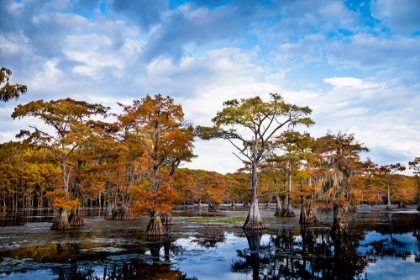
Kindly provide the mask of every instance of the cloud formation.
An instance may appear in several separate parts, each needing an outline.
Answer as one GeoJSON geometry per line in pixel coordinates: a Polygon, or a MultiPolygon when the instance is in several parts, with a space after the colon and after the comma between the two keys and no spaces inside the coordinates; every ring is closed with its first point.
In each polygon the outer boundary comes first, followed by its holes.
{"type": "MultiPolygon", "coordinates": [[[[108,0],[2,0],[0,4],[0,64],[13,70],[12,82],[26,84],[29,92],[18,101],[22,103],[37,99],[49,100],[70,97],[91,102],[100,102],[117,110],[116,101],[128,104],[133,100],[158,93],[171,96],[183,106],[187,118],[197,125],[208,125],[225,100],[259,95],[266,99],[271,91],[282,94],[287,102],[311,107],[316,125],[308,130],[315,136],[323,136],[328,130],[355,133],[357,139],[371,148],[370,158],[380,164],[399,162],[404,163],[420,155],[420,149],[417,144],[419,138],[420,66],[420,0],[407,1],[403,6],[397,0],[347,1],[342,0],[250,1],[201,1],[142,0],[136,1],[108,0]]],[[[195,153],[200,156],[189,167],[215,170],[223,173],[234,171],[242,165],[232,154],[232,147],[222,141],[210,142],[197,141],[195,153]]],[[[33,120],[10,121],[10,115],[18,102],[0,103],[0,142],[11,140],[20,128],[26,128],[33,120]]]]}

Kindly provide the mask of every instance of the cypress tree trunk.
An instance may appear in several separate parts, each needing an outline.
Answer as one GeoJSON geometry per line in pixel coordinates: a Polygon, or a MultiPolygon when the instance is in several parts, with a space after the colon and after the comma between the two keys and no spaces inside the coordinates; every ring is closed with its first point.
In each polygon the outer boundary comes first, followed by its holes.
{"type": "Polygon", "coordinates": [[[105,217],[104,219],[108,220],[112,220],[118,213],[116,205],[114,200],[110,201],[108,201],[106,207],[106,212],[105,217]]]}
{"type": "Polygon", "coordinates": [[[277,217],[282,216],[283,211],[282,207],[282,203],[279,195],[278,193],[276,196],[276,211],[274,215],[275,216],[277,217]]]}
{"type": "Polygon", "coordinates": [[[335,245],[339,247],[344,247],[340,244],[343,244],[348,235],[347,226],[347,211],[346,207],[341,204],[335,203],[334,202],[333,211],[333,224],[332,228],[330,232],[330,235],[335,245]]]}
{"type": "Polygon", "coordinates": [[[256,193],[257,187],[257,169],[256,171],[257,164],[255,161],[252,166],[251,190],[251,203],[246,220],[243,226],[244,231],[245,230],[255,230],[266,229],[267,227],[263,224],[260,213],[258,204],[257,191],[256,193]]]}
{"type": "Polygon", "coordinates": [[[266,229],[267,227],[263,224],[258,206],[258,200],[256,199],[251,203],[246,220],[243,226],[244,231],[245,230],[257,230],[266,229]]]}
{"type": "Polygon", "coordinates": [[[285,197],[283,204],[284,212],[283,210],[282,216],[287,217],[295,217],[295,214],[292,208],[291,207],[291,193],[292,179],[291,166],[289,162],[288,179],[288,189],[287,194],[285,197]]]}
{"type": "Polygon", "coordinates": [[[312,204],[310,199],[307,203],[305,199],[303,199],[300,216],[300,221],[299,219],[300,224],[312,224],[316,222],[317,220],[314,212],[312,208],[312,204]]]}
{"type": "Polygon", "coordinates": [[[164,244],[164,240],[165,240],[164,236],[147,236],[146,239],[148,246],[150,250],[151,255],[154,259],[154,261],[159,261],[160,257],[160,250],[164,244]]]}
{"type": "Polygon", "coordinates": [[[166,233],[164,228],[160,217],[160,213],[158,211],[154,211],[151,216],[148,224],[146,230],[146,236],[156,236],[165,235],[166,233]]]}
{"type": "Polygon", "coordinates": [[[70,225],[68,219],[68,211],[62,208],[59,208],[57,211],[57,215],[54,217],[52,227],[51,225],[51,230],[60,230],[69,229],[70,227],[70,225]]]}
{"type": "Polygon", "coordinates": [[[390,179],[391,175],[388,176],[387,192],[387,204],[386,211],[390,211],[394,210],[392,208],[390,194],[390,179]]]}
{"type": "Polygon", "coordinates": [[[292,208],[291,207],[289,194],[287,194],[284,198],[283,203],[283,207],[282,211],[281,216],[286,217],[295,217],[295,214],[292,208]]]}
{"type": "Polygon", "coordinates": [[[175,223],[175,221],[174,220],[171,212],[170,212],[166,214],[161,214],[161,220],[163,225],[174,225],[175,223]]]}
{"type": "Polygon", "coordinates": [[[80,211],[78,207],[76,210],[72,210],[68,219],[70,226],[82,226],[84,225],[84,221],[82,216],[80,215],[80,211]]]}
{"type": "Polygon", "coordinates": [[[133,214],[129,211],[127,207],[123,207],[118,211],[114,211],[114,214],[112,218],[114,220],[132,220],[133,218],[133,214]]]}

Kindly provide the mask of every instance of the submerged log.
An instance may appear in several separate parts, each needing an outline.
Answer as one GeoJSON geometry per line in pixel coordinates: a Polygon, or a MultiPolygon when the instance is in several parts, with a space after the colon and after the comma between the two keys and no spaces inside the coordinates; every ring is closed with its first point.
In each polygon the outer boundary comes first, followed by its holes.
{"type": "Polygon", "coordinates": [[[258,205],[258,200],[256,199],[251,203],[246,220],[243,226],[244,231],[245,230],[257,230],[266,229],[267,227],[263,224],[260,213],[258,205]]]}
{"type": "Polygon", "coordinates": [[[165,235],[166,233],[160,217],[160,213],[157,211],[155,211],[151,216],[148,224],[146,230],[146,236],[158,236],[165,235]]]}
{"type": "Polygon", "coordinates": [[[53,223],[51,227],[51,230],[62,230],[69,229],[70,227],[68,216],[68,211],[62,208],[59,208],[57,211],[56,215],[53,220],[53,223]]]}

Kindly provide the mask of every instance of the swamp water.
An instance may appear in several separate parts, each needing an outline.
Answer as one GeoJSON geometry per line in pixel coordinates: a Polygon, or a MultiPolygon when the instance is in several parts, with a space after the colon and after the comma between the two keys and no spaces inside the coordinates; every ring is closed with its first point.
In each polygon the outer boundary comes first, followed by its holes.
{"type": "Polygon", "coordinates": [[[246,211],[223,211],[216,213],[189,211],[174,211],[175,225],[168,228],[169,236],[147,240],[144,234],[148,218],[129,221],[105,221],[99,211],[84,211],[85,226],[67,231],[50,231],[53,211],[37,212],[0,213],[0,279],[201,279],[397,279],[420,279],[420,214],[412,209],[402,211],[384,212],[385,206],[372,207],[359,205],[358,212],[349,214],[348,224],[350,235],[340,248],[335,247],[329,235],[333,215],[317,213],[318,224],[308,227],[300,227],[297,218],[274,218],[274,209],[262,209],[263,220],[270,229],[260,232],[244,232],[241,228],[246,216],[246,211]]]}

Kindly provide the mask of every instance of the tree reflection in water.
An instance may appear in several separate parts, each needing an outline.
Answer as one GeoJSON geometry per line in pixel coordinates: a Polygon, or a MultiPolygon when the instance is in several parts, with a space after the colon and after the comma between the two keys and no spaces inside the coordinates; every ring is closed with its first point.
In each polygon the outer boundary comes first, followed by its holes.
{"type": "Polygon", "coordinates": [[[237,257],[240,259],[235,259],[231,265],[231,271],[235,273],[249,274],[252,272],[253,279],[353,279],[356,277],[363,279],[363,272],[367,262],[366,257],[357,254],[356,250],[359,245],[360,236],[356,234],[349,234],[346,240],[340,240],[340,242],[333,242],[329,236],[329,228],[314,228],[302,226],[299,231],[294,231],[289,228],[278,229],[276,233],[271,234],[268,244],[261,244],[262,232],[250,231],[244,231],[247,238],[249,249],[237,250],[237,257]]]}
{"type": "Polygon", "coordinates": [[[93,268],[85,267],[79,267],[76,264],[69,267],[58,267],[52,269],[53,274],[58,276],[58,280],[76,279],[91,280],[106,280],[129,279],[166,279],[192,280],[197,278],[188,278],[185,273],[172,269],[170,264],[164,264],[148,263],[142,260],[138,260],[132,259],[129,263],[105,265],[103,271],[100,276],[93,268]]]}

